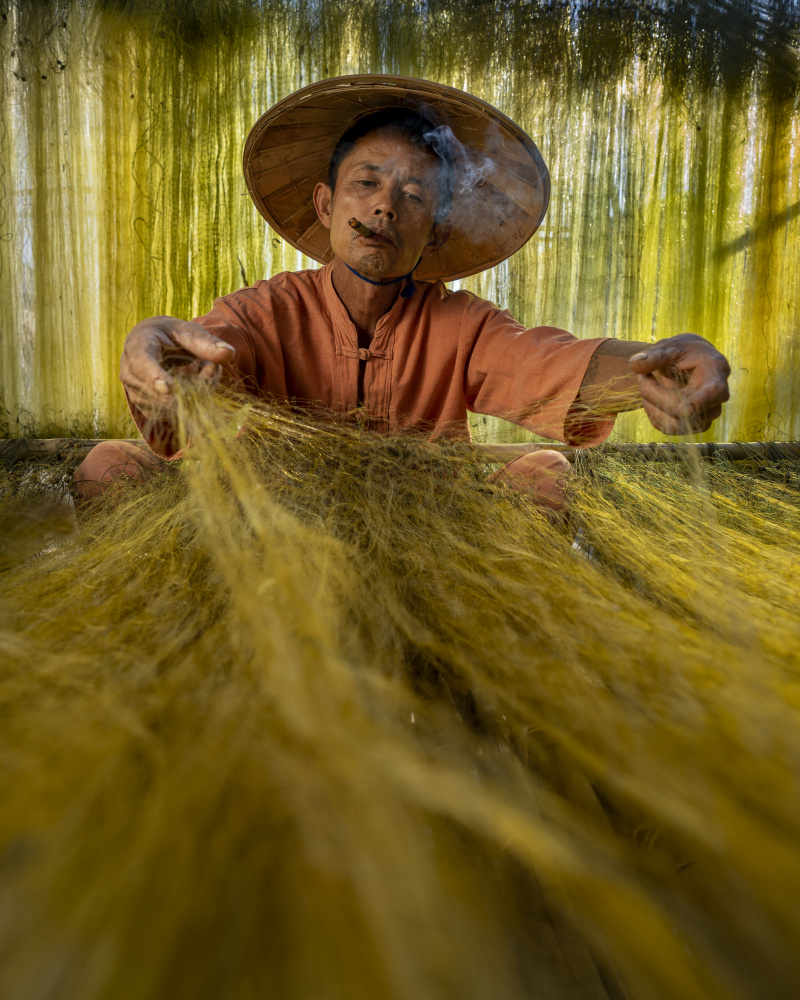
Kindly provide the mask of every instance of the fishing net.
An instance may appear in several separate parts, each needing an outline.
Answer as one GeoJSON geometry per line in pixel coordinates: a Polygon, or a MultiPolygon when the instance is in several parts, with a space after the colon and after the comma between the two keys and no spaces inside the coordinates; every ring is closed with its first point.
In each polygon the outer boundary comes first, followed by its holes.
{"type": "Polygon", "coordinates": [[[527,496],[486,478],[492,467],[475,446],[373,436],[234,396],[210,397],[187,385],[179,394],[182,435],[191,441],[188,457],[145,484],[122,480],[73,527],[59,500],[70,464],[4,466],[2,521],[14,529],[0,589],[0,758],[4,776],[0,815],[0,993],[7,998],[305,997],[770,997],[791,995],[798,976],[800,861],[797,581],[800,546],[800,467],[795,463],[644,463],[598,451],[577,463],[569,525],[553,525],[527,496]]]}

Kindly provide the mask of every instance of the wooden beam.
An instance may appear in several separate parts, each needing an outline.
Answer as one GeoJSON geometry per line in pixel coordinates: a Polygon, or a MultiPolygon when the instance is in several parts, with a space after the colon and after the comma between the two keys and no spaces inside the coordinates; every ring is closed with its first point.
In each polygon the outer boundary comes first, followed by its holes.
{"type": "Polygon", "coordinates": [[[721,455],[735,461],[759,458],[765,458],[769,460],[800,459],[800,442],[676,442],[612,443],[599,445],[596,449],[578,449],[558,444],[485,444],[479,445],[494,462],[507,463],[525,454],[542,450],[555,450],[572,462],[581,454],[598,453],[634,456],[641,460],[652,461],[680,460],[692,456],[711,458],[721,455]]]}
{"type": "MultiPolygon", "coordinates": [[[[572,463],[579,454],[595,451],[599,453],[635,456],[641,460],[656,461],[684,459],[694,455],[705,459],[722,455],[734,461],[761,458],[771,460],[800,459],[800,442],[674,442],[649,442],[645,443],[607,443],[595,449],[577,449],[563,444],[521,443],[495,443],[478,445],[490,461],[507,463],[526,454],[542,450],[553,450],[562,454],[572,463]]],[[[0,460],[17,461],[54,456],[65,458],[71,455],[83,456],[104,439],[50,438],[46,439],[0,439],[0,460]]],[[[141,439],[123,439],[130,443],[142,443],[141,439]]]]}
{"type": "MultiPolygon", "coordinates": [[[[82,456],[86,454],[96,445],[101,443],[103,439],[61,438],[49,438],[47,439],[0,439],[0,460],[23,461],[28,459],[43,458],[54,456],[65,458],[71,455],[82,456]]],[[[144,443],[139,439],[123,439],[131,443],[144,443]]]]}

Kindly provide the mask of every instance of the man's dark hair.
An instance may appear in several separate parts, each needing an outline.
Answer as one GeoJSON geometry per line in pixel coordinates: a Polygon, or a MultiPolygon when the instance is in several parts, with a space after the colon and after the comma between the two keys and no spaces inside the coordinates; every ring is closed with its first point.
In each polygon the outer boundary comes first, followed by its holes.
{"type": "Polygon", "coordinates": [[[433,153],[439,161],[439,172],[438,181],[439,197],[434,223],[438,224],[446,218],[451,208],[455,177],[452,134],[448,128],[437,126],[423,115],[406,108],[395,107],[377,110],[358,119],[338,140],[329,165],[328,182],[332,192],[335,188],[341,162],[350,152],[358,140],[379,129],[390,128],[407,134],[413,143],[433,153]]]}

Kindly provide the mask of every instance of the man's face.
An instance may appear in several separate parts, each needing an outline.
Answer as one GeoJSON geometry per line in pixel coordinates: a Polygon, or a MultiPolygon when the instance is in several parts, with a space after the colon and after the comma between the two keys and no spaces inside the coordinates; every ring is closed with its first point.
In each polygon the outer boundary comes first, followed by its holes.
{"type": "Polygon", "coordinates": [[[358,141],[340,164],[334,193],[327,184],[318,184],[314,195],[316,208],[321,221],[330,231],[331,246],[336,256],[364,275],[378,280],[399,277],[410,272],[421,258],[435,251],[447,238],[450,228],[446,225],[433,226],[438,200],[439,161],[431,152],[416,145],[402,132],[388,128],[372,132],[358,141]],[[349,220],[354,217],[378,235],[364,238],[349,226],[349,220]]]}

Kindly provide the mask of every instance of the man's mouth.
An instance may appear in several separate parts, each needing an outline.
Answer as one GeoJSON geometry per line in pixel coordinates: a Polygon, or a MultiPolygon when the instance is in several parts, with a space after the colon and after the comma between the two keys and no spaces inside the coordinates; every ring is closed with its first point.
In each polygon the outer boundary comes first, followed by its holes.
{"type": "Polygon", "coordinates": [[[394,242],[388,237],[374,232],[370,237],[365,237],[366,240],[381,245],[394,246],[394,242]]]}
{"type": "Polygon", "coordinates": [[[366,240],[371,242],[376,245],[388,245],[394,247],[395,243],[393,239],[386,235],[367,227],[356,218],[349,219],[349,224],[359,236],[366,240]]]}

